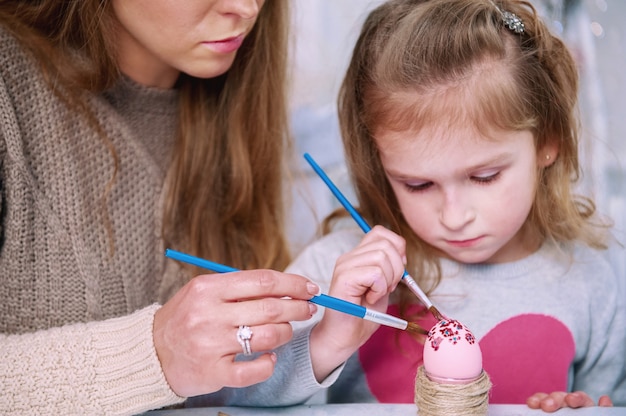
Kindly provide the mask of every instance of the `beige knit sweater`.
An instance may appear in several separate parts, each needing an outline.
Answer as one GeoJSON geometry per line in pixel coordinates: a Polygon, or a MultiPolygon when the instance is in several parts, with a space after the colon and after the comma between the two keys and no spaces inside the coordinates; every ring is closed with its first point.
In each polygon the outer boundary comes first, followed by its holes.
{"type": "Polygon", "coordinates": [[[113,161],[109,149],[87,122],[68,111],[44,83],[36,67],[11,36],[0,27],[0,414],[131,414],[183,401],[171,391],[162,373],[152,340],[153,316],[166,291],[180,283],[169,277],[177,274],[176,267],[164,260],[160,229],[163,180],[173,140],[176,117],[177,92],[144,88],[126,79],[106,94],[91,97],[90,104],[111,139],[119,157],[119,166],[113,190],[108,199],[107,210],[114,234],[107,233],[101,200],[113,171],[113,161]],[[108,247],[112,237],[116,250],[111,254],[108,247]]]}

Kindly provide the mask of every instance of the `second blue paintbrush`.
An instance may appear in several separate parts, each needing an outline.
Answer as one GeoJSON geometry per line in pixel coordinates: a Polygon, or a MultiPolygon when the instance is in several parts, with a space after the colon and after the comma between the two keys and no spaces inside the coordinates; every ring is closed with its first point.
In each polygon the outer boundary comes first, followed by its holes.
{"type": "MultiPolygon", "coordinates": [[[[354,316],[380,324],[399,329],[417,333],[424,333],[424,330],[416,324],[393,316],[385,313],[378,312],[350,302],[324,294],[320,294],[312,297],[309,301],[318,305],[354,316]]],[[[238,271],[237,269],[197,257],[170,249],[166,249],[165,256],[169,258],[195,266],[220,273],[224,273],[238,271]]]]}

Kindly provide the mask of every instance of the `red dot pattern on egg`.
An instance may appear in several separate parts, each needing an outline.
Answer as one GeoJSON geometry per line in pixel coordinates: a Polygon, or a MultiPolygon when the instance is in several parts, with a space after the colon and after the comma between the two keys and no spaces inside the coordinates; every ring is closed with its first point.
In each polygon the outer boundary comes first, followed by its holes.
{"type": "Polygon", "coordinates": [[[479,376],[482,370],[482,355],[480,347],[471,331],[467,327],[457,320],[441,320],[428,333],[427,342],[424,349],[424,363],[425,369],[430,378],[440,382],[461,383],[470,381],[479,376]]]}
{"type": "Polygon", "coordinates": [[[438,350],[441,343],[444,339],[446,339],[453,344],[457,344],[463,337],[469,344],[474,344],[476,340],[474,336],[463,324],[456,320],[442,320],[429,331],[428,336],[428,340],[431,344],[431,347],[436,351],[438,350]]]}

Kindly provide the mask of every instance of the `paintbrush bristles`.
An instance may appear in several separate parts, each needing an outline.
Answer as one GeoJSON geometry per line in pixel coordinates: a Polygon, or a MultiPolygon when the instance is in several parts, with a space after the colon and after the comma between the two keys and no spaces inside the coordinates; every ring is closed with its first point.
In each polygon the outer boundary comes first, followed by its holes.
{"type": "MultiPolygon", "coordinates": [[[[408,322],[407,327],[405,330],[410,333],[423,335],[427,335],[429,331],[414,322],[408,322]]],[[[432,314],[438,321],[447,320],[448,318],[444,315],[433,305],[428,309],[432,314]]]]}
{"type": "Polygon", "coordinates": [[[444,320],[447,319],[443,314],[441,314],[439,310],[433,305],[431,306],[430,306],[429,310],[438,321],[444,320]]]}
{"type": "Polygon", "coordinates": [[[412,322],[408,322],[407,327],[405,330],[410,333],[423,335],[427,335],[428,331],[416,323],[412,322]]]}

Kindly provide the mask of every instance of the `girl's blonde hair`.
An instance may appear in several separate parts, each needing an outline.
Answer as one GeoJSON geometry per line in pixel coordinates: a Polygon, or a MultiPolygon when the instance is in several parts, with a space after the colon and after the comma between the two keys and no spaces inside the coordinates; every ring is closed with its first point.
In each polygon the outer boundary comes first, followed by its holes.
{"type": "MultiPolygon", "coordinates": [[[[254,28],[243,43],[231,68],[226,74],[213,79],[200,79],[181,74],[177,87],[180,91],[178,136],[170,169],[166,181],[167,195],[163,225],[163,234],[167,245],[240,268],[285,268],[290,258],[283,227],[283,184],[284,156],[289,145],[286,99],[286,78],[288,27],[288,0],[267,0],[261,10],[254,28]]],[[[117,165],[116,153],[83,99],[85,92],[97,93],[110,87],[121,77],[116,60],[115,18],[110,0],[42,1],[4,0],[0,6],[0,19],[33,54],[50,84],[68,105],[88,118],[110,148],[113,162],[117,165]]],[[[102,189],[114,186],[115,176],[102,189]]]]}
{"type": "Polygon", "coordinates": [[[373,224],[384,224],[407,239],[408,271],[425,287],[432,290],[440,280],[440,266],[431,248],[416,236],[404,219],[380,161],[375,136],[378,129],[417,130],[425,126],[457,119],[478,129],[485,125],[514,130],[529,130],[534,134],[536,150],[550,144],[558,146],[558,157],[550,167],[540,169],[535,201],[524,227],[542,238],[562,242],[581,240],[594,247],[604,247],[602,234],[591,222],[596,207],[590,199],[576,196],[571,187],[579,177],[577,100],[578,78],[575,62],[563,42],[551,34],[527,1],[452,0],[390,0],[372,11],[364,24],[340,91],[339,102],[340,125],[349,168],[362,213],[373,224]],[[472,97],[461,102],[464,107],[445,104],[437,98],[438,92],[449,87],[472,97]],[[524,21],[525,31],[519,35],[503,24],[503,11],[512,12],[524,21]],[[490,70],[488,77],[475,75],[486,68],[490,70]]]}

